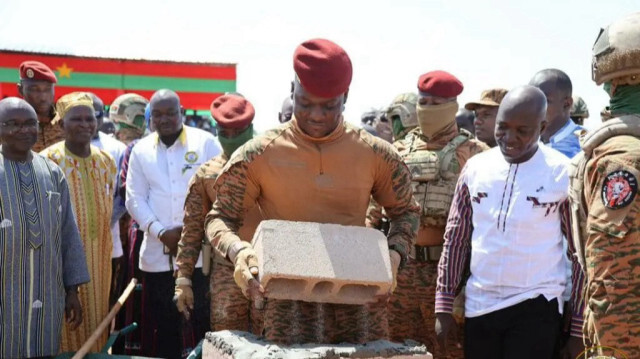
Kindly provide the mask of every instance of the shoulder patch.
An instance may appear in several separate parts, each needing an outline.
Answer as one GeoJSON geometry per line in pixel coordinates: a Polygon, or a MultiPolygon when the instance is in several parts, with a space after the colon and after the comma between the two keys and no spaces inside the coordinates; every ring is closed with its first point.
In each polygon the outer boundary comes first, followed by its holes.
{"type": "Polygon", "coordinates": [[[619,170],[609,173],[604,179],[601,190],[602,200],[605,207],[611,209],[620,209],[632,203],[638,190],[638,184],[637,179],[631,172],[624,170],[619,170]]]}

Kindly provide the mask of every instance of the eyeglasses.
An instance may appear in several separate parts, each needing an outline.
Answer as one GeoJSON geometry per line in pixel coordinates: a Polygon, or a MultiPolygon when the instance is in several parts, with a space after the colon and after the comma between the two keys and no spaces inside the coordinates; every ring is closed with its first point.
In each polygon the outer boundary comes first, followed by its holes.
{"type": "Polygon", "coordinates": [[[10,132],[13,132],[24,129],[33,129],[37,127],[38,125],[38,121],[36,120],[32,120],[30,121],[23,122],[21,123],[17,123],[14,121],[1,122],[0,125],[3,129],[5,129],[10,132]]]}

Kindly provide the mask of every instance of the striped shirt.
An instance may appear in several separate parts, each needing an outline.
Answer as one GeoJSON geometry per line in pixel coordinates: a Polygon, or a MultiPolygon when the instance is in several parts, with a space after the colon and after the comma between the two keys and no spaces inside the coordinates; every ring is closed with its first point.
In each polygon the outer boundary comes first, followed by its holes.
{"type": "Polygon", "coordinates": [[[476,317],[509,307],[542,294],[549,300],[558,299],[562,312],[562,294],[566,285],[563,256],[563,241],[567,240],[573,269],[573,288],[570,302],[573,308],[572,335],[581,337],[582,319],[584,304],[582,298],[583,274],[576,259],[572,241],[568,195],[567,159],[555,150],[540,145],[535,155],[528,161],[518,164],[507,164],[498,147],[469,159],[459,178],[444,237],[445,242],[439,265],[436,293],[436,312],[452,313],[454,297],[460,290],[466,273],[471,272],[466,286],[465,311],[466,317],[476,317]]]}

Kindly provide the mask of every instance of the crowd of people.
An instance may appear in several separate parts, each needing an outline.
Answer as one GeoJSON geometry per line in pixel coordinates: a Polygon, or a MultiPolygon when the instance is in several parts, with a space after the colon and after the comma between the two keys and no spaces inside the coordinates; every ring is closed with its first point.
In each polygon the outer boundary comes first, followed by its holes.
{"type": "MultiPolygon", "coordinates": [[[[352,63],[345,49],[326,39],[312,39],[297,46],[292,60],[296,77],[278,115],[280,125],[258,136],[254,130],[255,108],[245,96],[233,92],[213,99],[210,109],[218,135],[185,124],[179,95],[170,89],[158,89],[149,100],[134,93],[119,96],[108,108],[94,93],[67,93],[54,102],[56,77],[47,65],[33,60],[20,64],[18,89],[22,97],[0,100],[0,358],[43,358],[80,349],[105,317],[130,278],[138,278],[142,284],[114,325],[117,329],[136,320],[140,327],[112,352],[163,358],[185,358],[208,331],[237,330],[254,333],[275,344],[364,342],[385,339],[401,343],[409,339],[424,343],[435,358],[574,358],[590,350],[601,355],[606,347],[627,358],[640,358],[640,200],[637,196],[640,162],[640,12],[612,23],[598,35],[593,52],[593,80],[604,87],[611,99],[600,126],[589,132],[582,126],[589,113],[583,100],[574,96],[570,78],[560,69],[545,69],[533,74],[529,83],[512,89],[492,88],[461,108],[457,99],[465,87],[452,73],[438,70],[418,75],[416,91],[397,95],[386,108],[365,113],[360,128],[342,118],[352,78],[352,63]],[[388,295],[364,306],[272,299],[259,283],[258,256],[250,244],[257,225],[266,218],[373,227],[386,233],[394,286],[388,295]]],[[[91,348],[96,353],[108,342],[106,330],[91,348]]]]}

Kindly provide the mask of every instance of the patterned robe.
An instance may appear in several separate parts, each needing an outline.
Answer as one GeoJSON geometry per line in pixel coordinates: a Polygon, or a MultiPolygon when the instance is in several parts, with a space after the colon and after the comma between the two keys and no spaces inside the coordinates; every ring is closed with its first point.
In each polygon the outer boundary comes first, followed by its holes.
{"type": "MultiPolygon", "coordinates": [[[[62,339],[62,351],[77,351],[109,312],[109,293],[111,281],[111,254],[113,246],[111,236],[110,221],[112,213],[116,171],[115,160],[107,153],[91,145],[91,155],[85,158],[78,157],[67,150],[63,142],[59,142],[43,151],[44,155],[58,164],[68,180],[73,208],[84,245],[91,281],[89,285],[81,287],[79,296],[83,309],[83,322],[74,332],[65,324],[62,339]]],[[[106,342],[108,334],[106,330],[93,347],[91,351],[99,351],[106,342]]]]}
{"type": "Polygon", "coordinates": [[[65,301],[65,287],[86,283],[90,280],[81,241],[70,203],[68,186],[62,171],[53,163],[34,153],[32,161],[22,163],[9,160],[0,155],[0,358],[49,356],[58,354],[65,301]]]}

